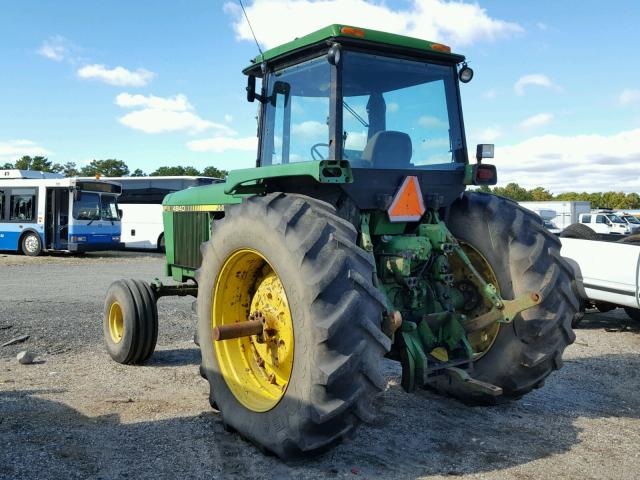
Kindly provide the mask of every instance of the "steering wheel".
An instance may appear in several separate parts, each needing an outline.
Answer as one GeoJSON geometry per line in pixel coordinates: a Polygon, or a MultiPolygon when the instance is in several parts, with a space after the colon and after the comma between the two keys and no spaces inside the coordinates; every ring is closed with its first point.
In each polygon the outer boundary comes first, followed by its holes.
{"type": "Polygon", "coordinates": [[[318,149],[320,147],[324,147],[329,148],[329,144],[323,143],[315,143],[311,148],[311,155],[314,161],[315,160],[325,160],[326,158],[322,156],[318,149]]]}

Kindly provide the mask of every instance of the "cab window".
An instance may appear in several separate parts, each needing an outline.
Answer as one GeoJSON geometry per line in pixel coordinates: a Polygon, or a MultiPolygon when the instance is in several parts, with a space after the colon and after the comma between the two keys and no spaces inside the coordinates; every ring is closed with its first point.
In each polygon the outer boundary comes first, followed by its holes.
{"type": "Polygon", "coordinates": [[[273,73],[268,80],[268,94],[265,110],[263,139],[261,155],[261,165],[274,165],[329,158],[329,131],[330,77],[330,64],[322,57],[273,73]]]}
{"type": "Polygon", "coordinates": [[[596,219],[596,223],[601,224],[602,224],[606,223],[604,215],[597,215],[596,219]]]}
{"type": "Polygon", "coordinates": [[[591,215],[584,215],[582,218],[581,224],[582,223],[590,223],[591,221],[591,215]]]}

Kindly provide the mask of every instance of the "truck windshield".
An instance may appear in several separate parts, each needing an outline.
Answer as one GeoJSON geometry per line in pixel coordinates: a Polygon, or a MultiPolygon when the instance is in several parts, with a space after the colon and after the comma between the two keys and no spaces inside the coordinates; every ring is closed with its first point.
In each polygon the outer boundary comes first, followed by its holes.
{"type": "Polygon", "coordinates": [[[465,154],[454,67],[423,62],[346,51],[343,62],[343,158],[349,160],[353,167],[380,168],[418,168],[431,165],[465,161],[465,154]]]}
{"type": "Polygon", "coordinates": [[[79,192],[78,197],[74,200],[73,207],[73,218],[77,220],[96,220],[100,219],[100,196],[96,193],[79,192]]]}
{"type": "Polygon", "coordinates": [[[611,222],[616,223],[625,223],[619,216],[615,215],[609,215],[608,217],[611,222]]]}
{"type": "Polygon", "coordinates": [[[631,215],[628,215],[621,217],[628,222],[626,223],[636,224],[640,224],[640,220],[636,217],[631,215]]]}
{"type": "Polygon", "coordinates": [[[104,195],[104,193],[101,197],[101,215],[103,220],[118,220],[118,210],[117,206],[116,197],[112,195],[104,195]]]}
{"type": "Polygon", "coordinates": [[[73,206],[73,218],[77,220],[118,220],[118,209],[115,195],[92,193],[82,191],[74,201],[73,206]]]}

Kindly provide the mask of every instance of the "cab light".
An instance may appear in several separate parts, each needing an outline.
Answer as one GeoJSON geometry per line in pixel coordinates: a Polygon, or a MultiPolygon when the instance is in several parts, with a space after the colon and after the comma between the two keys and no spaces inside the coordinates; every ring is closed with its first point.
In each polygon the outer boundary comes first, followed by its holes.
{"type": "Polygon", "coordinates": [[[361,29],[356,28],[352,27],[345,26],[341,27],[340,32],[345,35],[348,35],[360,38],[364,38],[365,36],[365,31],[361,29]]]}
{"type": "Polygon", "coordinates": [[[442,44],[436,43],[432,43],[431,45],[431,49],[437,51],[448,53],[451,53],[451,48],[448,46],[442,44]]]}

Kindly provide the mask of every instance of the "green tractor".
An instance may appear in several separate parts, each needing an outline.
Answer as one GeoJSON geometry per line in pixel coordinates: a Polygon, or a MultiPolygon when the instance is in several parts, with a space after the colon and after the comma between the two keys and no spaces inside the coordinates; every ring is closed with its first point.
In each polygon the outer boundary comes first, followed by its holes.
{"type": "Polygon", "coordinates": [[[332,25],[261,54],[243,72],[248,76],[247,99],[259,104],[257,167],[230,172],[224,183],[184,190],[167,196],[163,203],[166,249],[166,273],[176,281],[175,285],[128,280],[114,282],[107,295],[103,329],[109,354],[121,364],[142,364],[154,351],[158,328],[156,300],[165,295],[197,296],[198,336],[202,358],[201,373],[210,384],[210,404],[220,412],[223,423],[263,449],[287,459],[322,451],[342,440],[361,422],[376,417],[375,395],[387,386],[381,367],[383,356],[401,363],[403,387],[407,392],[428,387],[471,403],[497,403],[519,398],[542,385],[549,374],[561,366],[563,350],[575,339],[570,323],[579,305],[571,288],[573,273],[560,255],[560,242],[543,228],[539,218],[508,199],[464,189],[469,185],[495,185],[496,168],[481,161],[493,157],[493,145],[477,145],[476,164],[469,164],[463,124],[459,85],[474,76],[463,56],[451,53],[447,46],[418,39],[342,25],[332,25]]]}

